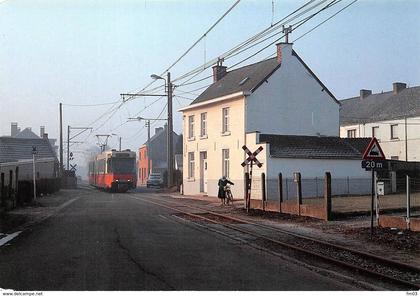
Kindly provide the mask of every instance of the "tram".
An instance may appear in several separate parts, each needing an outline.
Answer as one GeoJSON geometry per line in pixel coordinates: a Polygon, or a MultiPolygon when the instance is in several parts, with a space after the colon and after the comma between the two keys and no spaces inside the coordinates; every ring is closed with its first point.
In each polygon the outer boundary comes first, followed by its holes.
{"type": "Polygon", "coordinates": [[[125,192],[131,189],[136,188],[137,184],[136,161],[136,153],[127,149],[123,151],[118,151],[114,150],[105,151],[97,155],[93,161],[89,162],[89,182],[92,186],[114,192],[125,192]]]}

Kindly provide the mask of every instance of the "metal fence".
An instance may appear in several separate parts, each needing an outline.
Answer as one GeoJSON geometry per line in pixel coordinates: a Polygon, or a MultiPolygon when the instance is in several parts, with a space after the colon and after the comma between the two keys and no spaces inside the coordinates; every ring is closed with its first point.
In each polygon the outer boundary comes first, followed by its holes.
{"type": "MultiPolygon", "coordinates": [[[[345,177],[347,178],[331,178],[331,186],[332,196],[356,196],[369,194],[371,190],[371,179],[359,178],[345,177]]],[[[324,177],[317,177],[313,178],[301,178],[302,198],[322,198],[324,195],[324,177]]],[[[293,178],[283,178],[283,201],[294,200],[297,198],[297,182],[295,182],[293,178]]],[[[267,200],[278,200],[279,196],[278,191],[278,179],[267,179],[267,200]]],[[[253,185],[253,190],[257,191],[259,189],[254,188],[254,184],[260,188],[260,178],[258,179],[253,177],[254,182],[253,185]]]]}

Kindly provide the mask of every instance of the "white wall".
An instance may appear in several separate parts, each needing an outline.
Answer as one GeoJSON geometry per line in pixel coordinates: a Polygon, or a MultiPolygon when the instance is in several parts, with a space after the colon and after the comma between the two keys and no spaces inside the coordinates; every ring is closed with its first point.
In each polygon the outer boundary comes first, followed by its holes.
{"type": "Polygon", "coordinates": [[[268,79],[268,83],[264,83],[252,94],[246,100],[246,132],[260,131],[262,133],[296,135],[316,135],[339,136],[339,106],[313,77],[296,57],[291,54],[291,46],[287,46],[283,51],[283,60],[280,68],[268,79]]]}
{"type": "Polygon", "coordinates": [[[405,137],[405,128],[407,127],[407,151],[409,161],[420,161],[420,117],[414,117],[410,118],[407,118],[407,126],[405,126],[405,119],[391,120],[362,124],[346,125],[340,126],[340,137],[347,137],[347,130],[356,129],[356,137],[372,137],[372,127],[379,127],[377,138],[384,153],[387,159],[391,159],[391,157],[398,157],[399,160],[406,160],[405,137]],[[397,131],[398,135],[398,139],[391,139],[391,124],[398,124],[397,131]]]}

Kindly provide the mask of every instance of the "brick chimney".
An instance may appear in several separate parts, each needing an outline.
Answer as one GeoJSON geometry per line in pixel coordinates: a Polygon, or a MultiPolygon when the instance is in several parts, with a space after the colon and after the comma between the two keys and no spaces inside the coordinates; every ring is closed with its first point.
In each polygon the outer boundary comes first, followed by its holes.
{"type": "Polygon", "coordinates": [[[216,65],[212,67],[213,71],[213,82],[216,82],[223,78],[227,73],[227,67],[222,65],[223,61],[223,59],[219,59],[216,65]]]}
{"type": "Polygon", "coordinates": [[[393,85],[393,93],[396,94],[398,93],[407,87],[406,83],[396,82],[394,82],[393,85]]]}
{"type": "Polygon", "coordinates": [[[40,137],[43,138],[45,133],[45,127],[44,126],[40,126],[40,137]]]}
{"type": "Polygon", "coordinates": [[[371,95],[372,94],[372,90],[362,89],[360,91],[360,99],[362,100],[371,95]]]}
{"type": "Polygon", "coordinates": [[[286,43],[283,42],[276,44],[277,50],[277,61],[279,64],[281,63],[290,56],[291,56],[292,52],[292,47],[293,43],[286,43]]]}
{"type": "Polygon", "coordinates": [[[19,131],[18,127],[18,123],[16,122],[12,122],[11,125],[11,136],[13,137],[17,135],[19,131]]]}

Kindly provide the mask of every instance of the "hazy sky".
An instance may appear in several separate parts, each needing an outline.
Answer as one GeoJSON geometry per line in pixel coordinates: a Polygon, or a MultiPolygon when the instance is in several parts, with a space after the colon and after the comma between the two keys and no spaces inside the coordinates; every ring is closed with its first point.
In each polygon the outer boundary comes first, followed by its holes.
{"type": "MultiPolygon", "coordinates": [[[[120,99],[119,93],[138,91],[148,84],[152,73],[160,74],[205,32],[207,28],[233,4],[233,0],[168,1],[100,0],[10,0],[0,1],[0,135],[9,135],[11,122],[17,121],[22,128],[30,126],[38,133],[40,125],[45,125],[50,137],[58,137],[58,110],[59,102],[66,104],[92,104],[112,102],[120,99]]],[[[358,95],[360,88],[371,89],[375,92],[391,90],[394,81],[406,82],[411,86],[420,85],[420,1],[360,0],[358,2],[294,44],[294,48],[337,98],[345,98],[358,95]]],[[[176,77],[229,49],[270,25],[272,18],[272,0],[243,0],[196,48],[171,70],[172,76],[176,77]]],[[[95,144],[94,134],[112,132],[122,136],[123,148],[137,148],[146,141],[146,131],[140,122],[124,123],[128,117],[133,116],[158,98],[138,98],[125,104],[106,122],[107,116],[92,125],[95,129],[87,143],[95,144]]],[[[113,105],[89,107],[64,106],[64,126],[87,126],[113,105]]],[[[274,21],[278,20],[307,1],[274,0],[274,21]]],[[[339,9],[338,6],[312,20],[291,35],[291,41],[339,9]]],[[[144,117],[158,117],[165,105],[164,98],[139,114],[144,117]]],[[[273,46],[246,63],[261,59],[276,51],[273,46]]],[[[179,97],[174,102],[174,110],[191,102],[187,99],[179,97]]],[[[175,131],[181,132],[181,118],[179,112],[175,117],[175,131]]],[[[110,140],[110,145],[116,147],[117,141],[116,136],[110,140]]],[[[177,94],[192,99],[194,95],[178,92],[177,94]]],[[[232,65],[236,60],[227,60],[224,65],[232,65]]],[[[197,78],[211,74],[209,69],[197,78]]],[[[340,8],[352,1],[343,0],[340,8]]],[[[81,145],[73,151],[83,150],[85,146],[81,145]]],[[[244,55],[251,54],[257,47],[244,55]]],[[[181,92],[189,88],[180,88],[181,92]]]]}

